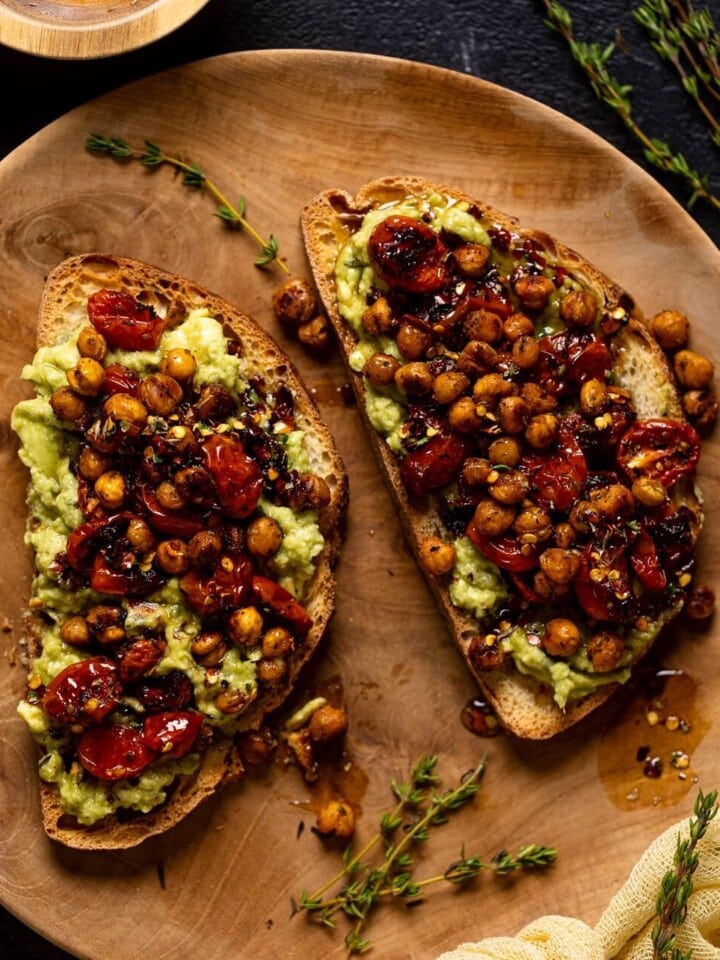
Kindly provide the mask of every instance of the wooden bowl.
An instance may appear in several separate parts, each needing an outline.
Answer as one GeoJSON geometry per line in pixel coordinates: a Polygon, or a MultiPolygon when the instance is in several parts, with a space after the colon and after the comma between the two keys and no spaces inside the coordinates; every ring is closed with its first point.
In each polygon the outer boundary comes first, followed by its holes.
{"type": "Polygon", "coordinates": [[[38,0],[31,4],[23,0],[0,0],[0,43],[27,53],[58,59],[84,59],[105,57],[145,45],[167,34],[185,22],[206,4],[208,0],[38,0]]]}

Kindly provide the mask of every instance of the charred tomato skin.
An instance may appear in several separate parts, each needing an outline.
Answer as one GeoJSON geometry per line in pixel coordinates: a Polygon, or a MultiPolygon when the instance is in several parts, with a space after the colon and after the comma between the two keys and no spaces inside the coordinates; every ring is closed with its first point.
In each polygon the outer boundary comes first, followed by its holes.
{"type": "Polygon", "coordinates": [[[412,217],[395,215],[389,217],[377,224],[371,233],[368,243],[369,256],[375,269],[384,281],[391,287],[411,293],[428,293],[439,289],[445,282],[447,275],[445,260],[448,251],[438,236],[425,222],[412,217]]]}

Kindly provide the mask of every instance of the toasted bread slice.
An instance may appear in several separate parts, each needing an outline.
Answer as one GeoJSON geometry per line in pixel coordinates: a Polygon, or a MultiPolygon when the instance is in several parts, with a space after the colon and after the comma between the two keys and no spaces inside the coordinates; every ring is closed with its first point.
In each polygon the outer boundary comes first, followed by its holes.
{"type": "MultiPolygon", "coordinates": [[[[181,324],[192,310],[203,308],[222,325],[224,335],[235,343],[236,354],[242,358],[244,378],[252,373],[262,380],[266,394],[273,394],[281,387],[292,394],[295,426],[304,431],[304,444],[310,472],[324,479],[330,498],[317,512],[317,522],[324,539],[321,551],[313,560],[314,571],[303,587],[302,604],[313,623],[306,636],[287,656],[286,671],[281,680],[262,687],[257,697],[245,710],[231,732],[254,728],[291,693],[300,672],[320,643],[334,609],[335,583],[333,573],[342,542],[348,490],[346,471],[330,434],[292,362],[268,333],[234,306],[189,280],[166,272],[147,263],[109,255],[89,254],[69,258],[57,266],[47,279],[40,306],[37,330],[37,348],[57,344],[87,322],[87,297],[99,290],[120,291],[153,308],[168,330],[181,324]]],[[[193,774],[179,775],[169,787],[167,799],[147,814],[122,810],[86,827],[65,812],[54,784],[40,781],[43,826],[50,837],[65,845],[86,850],[126,848],[171,828],[224,783],[242,776],[242,766],[231,736],[218,732],[201,755],[200,765],[193,774]]],[[[31,605],[27,630],[27,653],[29,665],[41,654],[42,611],[31,605]]]]}
{"type": "MultiPolygon", "coordinates": [[[[339,253],[360,228],[366,215],[411,200],[435,195],[466,210],[499,235],[502,231],[535,244],[549,263],[561,265],[580,285],[593,292],[601,315],[622,317],[623,327],[609,339],[615,382],[631,395],[638,419],[659,418],[684,421],[681,404],[666,357],[649,331],[631,297],[575,251],[545,233],[521,228],[515,219],[451,186],[429,182],[419,177],[399,176],[383,178],[364,185],[354,197],[342,189],[329,189],[310,199],[302,211],[301,224],[306,252],[320,298],[337,336],[358,400],[358,406],[372,442],[385,482],[397,502],[407,538],[460,650],[503,726],[511,733],[529,739],[549,738],[568,728],[606,701],[618,687],[618,683],[605,682],[587,695],[568,700],[561,708],[556,702],[550,685],[519,671],[510,657],[495,669],[478,669],[469,655],[470,644],[478,634],[478,618],[451,602],[448,577],[429,574],[421,562],[421,545],[430,536],[448,537],[434,499],[419,502],[403,486],[396,456],[371,421],[366,406],[367,379],[349,360],[359,341],[358,332],[341,313],[336,282],[336,267],[339,253]]],[[[683,504],[689,509],[693,539],[699,532],[703,516],[692,478],[685,478],[674,484],[670,494],[676,505],[683,504]]],[[[677,614],[683,603],[673,600],[656,616],[657,629],[677,614]]],[[[369,304],[378,292],[364,274],[361,286],[369,304]]]]}

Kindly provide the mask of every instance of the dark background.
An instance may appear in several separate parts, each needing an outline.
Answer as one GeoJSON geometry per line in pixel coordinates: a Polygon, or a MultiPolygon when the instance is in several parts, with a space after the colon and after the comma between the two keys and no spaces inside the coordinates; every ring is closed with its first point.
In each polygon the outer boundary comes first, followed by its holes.
{"type": "MultiPolygon", "coordinates": [[[[71,109],[121,85],[177,65],[228,52],[257,49],[328,49],[373,53],[424,62],[480,77],[546,104],[582,123],[650,171],[677,201],[686,206],[690,191],[681,179],[660,173],[645,163],[642,148],[610,108],[595,96],[585,75],[574,62],[564,41],[545,25],[542,0],[249,0],[209,0],[208,5],[177,31],[142,49],[102,60],[62,61],[39,58],[0,46],[0,85],[3,101],[0,129],[0,158],[45,126],[71,109]]],[[[566,0],[578,39],[617,44],[610,68],[622,83],[632,84],[633,118],[648,135],[670,141],[675,152],[682,152],[691,167],[709,176],[712,190],[720,196],[719,149],[710,140],[706,123],[682,89],[673,68],[659,59],[632,13],[641,0],[566,0]]],[[[5,960],[68,960],[67,954],[48,943],[0,908],[0,942],[5,960]]],[[[690,213],[714,242],[720,242],[720,210],[699,200],[690,213]]],[[[695,9],[708,8],[720,28],[720,0],[695,0],[695,9]]]]}

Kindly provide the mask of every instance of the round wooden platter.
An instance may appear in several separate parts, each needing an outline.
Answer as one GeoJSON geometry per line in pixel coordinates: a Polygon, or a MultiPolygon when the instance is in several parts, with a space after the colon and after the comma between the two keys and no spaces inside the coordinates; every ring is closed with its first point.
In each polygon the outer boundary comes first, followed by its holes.
{"type": "MultiPolygon", "coordinates": [[[[92,130],[141,144],[146,137],[172,153],[197,161],[230,198],[246,197],[248,218],[263,235],[275,234],[292,273],[307,273],[298,227],[301,206],[318,191],[335,184],[351,191],[377,175],[413,173],[452,183],[560,237],[626,286],[649,315],[666,306],[685,310],[693,320],[696,349],[719,355],[707,309],[720,295],[720,257],[708,238],[650,177],[597,137],[540,104],[467,76],[397,60],[341,53],[268,51],[226,55],[145,79],[77,109],[42,131],[0,164],[1,223],[2,457],[0,596],[5,660],[0,675],[0,900],[23,921],[82,958],[194,957],[319,958],[343,957],[343,919],[332,932],[291,914],[291,898],[313,890],[337,871],[341,854],[313,834],[313,792],[294,768],[271,767],[263,776],[227,788],[170,833],[123,854],[80,854],[50,844],[39,825],[34,748],[14,710],[25,680],[16,658],[31,562],[23,542],[25,476],[8,423],[13,404],[28,392],[18,375],[33,353],[35,316],[45,274],[64,256],[89,250],[130,255],[192,278],[243,307],[281,341],[312,388],[349,469],[351,492],[347,538],[338,573],[338,603],[330,633],[303,685],[309,692],[330,681],[341,684],[351,717],[348,741],[353,799],[359,805],[358,842],[368,839],[391,802],[390,780],[403,778],[420,755],[439,753],[439,772],[448,786],[487,752],[485,783],[475,801],[435,834],[422,854],[417,876],[440,872],[464,850],[484,857],[531,842],[556,845],[560,856],[552,871],[501,882],[486,874],[467,891],[440,886],[414,911],[395,903],[382,906],[367,929],[379,957],[429,960],[462,941],[511,933],[545,913],[569,914],[593,924],[648,842],[664,828],[690,813],[697,787],[714,788],[720,753],[715,734],[720,716],[714,631],[680,623],[660,646],[653,662],[685,673],[661,709],[689,716],[693,734],[661,744],[643,717],[642,687],[625,689],[600,713],[553,742],[523,743],[504,736],[484,741],[463,728],[460,712],[475,691],[413,562],[354,409],[343,401],[345,375],[337,353],[320,361],[283,336],[272,315],[269,301],[283,274],[253,267],[256,250],[249,235],[224,229],[208,195],[186,188],[170,169],[150,170],[86,153],[83,142],[92,130]],[[642,743],[667,753],[661,779],[645,779],[635,751],[642,743]],[[691,747],[691,770],[684,781],[667,761],[671,750],[691,747]]],[[[711,542],[717,489],[718,447],[708,441],[700,474],[709,517],[699,564],[704,581],[717,580],[718,551],[711,542]]]]}

